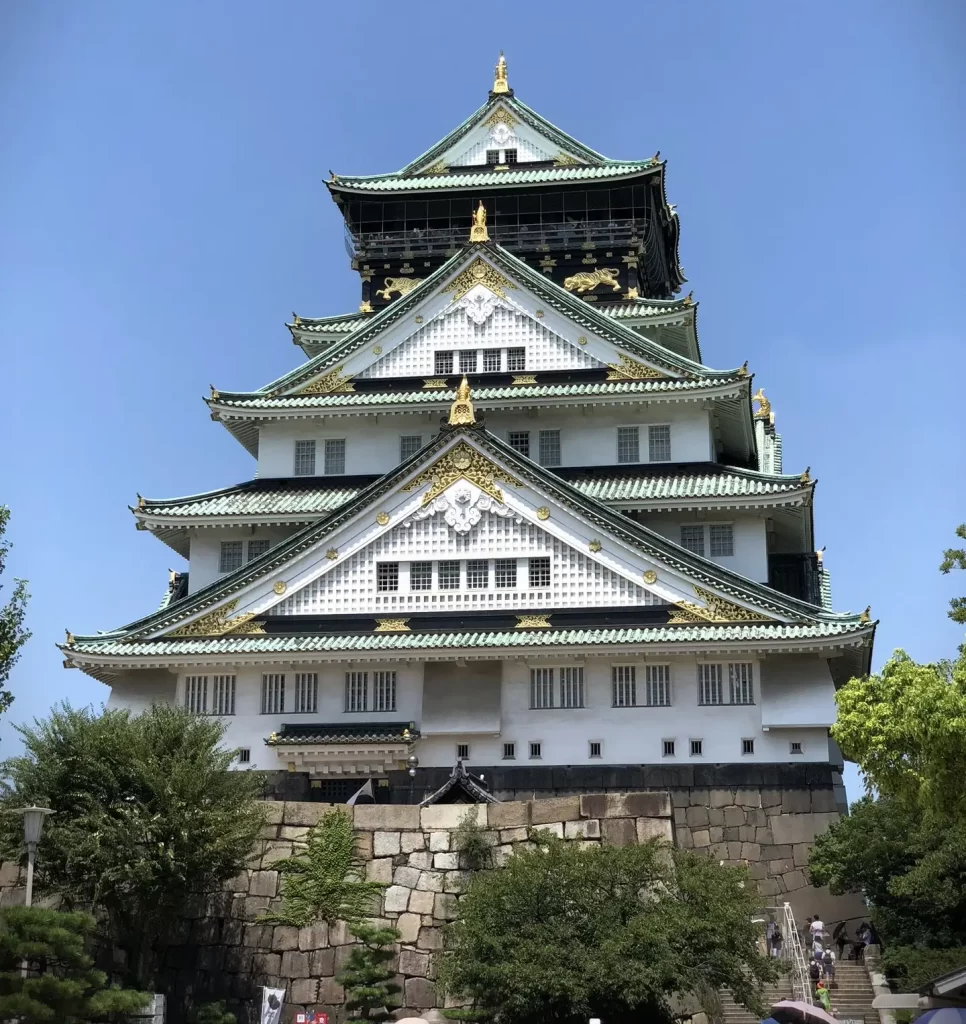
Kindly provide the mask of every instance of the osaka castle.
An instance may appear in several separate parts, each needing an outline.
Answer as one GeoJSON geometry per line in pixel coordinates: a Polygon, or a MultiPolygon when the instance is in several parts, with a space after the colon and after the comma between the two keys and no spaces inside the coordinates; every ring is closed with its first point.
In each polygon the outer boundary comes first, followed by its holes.
{"type": "Polygon", "coordinates": [[[294,370],[252,391],[211,390],[209,415],[253,456],[252,479],[196,495],[136,500],[135,525],[186,561],[171,573],[160,604],[126,625],[61,643],[65,663],[111,686],[110,705],[140,711],[159,701],[224,719],[239,767],[263,770],[272,793],[290,798],[344,801],[364,787],[378,802],[419,803],[456,780],[464,798],[495,799],[759,778],[769,766],[830,778],[842,763],[830,736],[836,687],[869,669],[875,624],[868,615],[835,611],[813,528],[814,480],[804,465],[786,468],[770,402],[747,365],[720,369],[698,342],[697,307],[679,262],[679,218],[667,199],[663,159],[611,160],[566,134],[515,96],[502,55],[485,103],[452,131],[395,173],[332,176],[324,183],[344,218],[350,265],[362,284],[358,309],[337,315],[293,315],[286,329],[303,358],[294,370]]]}

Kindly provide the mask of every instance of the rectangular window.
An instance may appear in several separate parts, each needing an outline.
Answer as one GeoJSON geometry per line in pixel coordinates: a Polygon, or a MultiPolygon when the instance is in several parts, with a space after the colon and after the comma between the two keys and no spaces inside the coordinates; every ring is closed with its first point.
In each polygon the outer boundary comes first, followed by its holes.
{"type": "Polygon", "coordinates": [[[368,711],[368,672],[346,672],[345,677],[345,709],[347,713],[368,711]]]}
{"type": "Polygon", "coordinates": [[[345,439],[327,439],[324,443],[324,475],[340,475],[345,473],[345,465],[346,443],[345,439]]]}
{"type": "Polygon", "coordinates": [[[529,586],[532,588],[549,588],[551,580],[550,569],[550,557],[543,558],[533,558],[529,559],[529,586]]]}
{"type": "Polygon", "coordinates": [[[539,430],[539,464],[546,467],[557,467],[561,465],[561,441],[559,429],[539,430]]]}
{"type": "Polygon", "coordinates": [[[710,557],[729,557],[734,555],[734,540],[732,524],[717,524],[709,526],[710,552],[710,557]]]}
{"type": "Polygon", "coordinates": [[[458,590],[460,587],[460,561],[439,561],[439,580],[438,585],[440,590],[458,590]]]}
{"type": "Polygon", "coordinates": [[[530,671],[530,708],[535,709],[549,709],[554,707],[554,670],[550,668],[535,668],[530,671]]]}
{"type": "Polygon", "coordinates": [[[483,351],[483,372],[493,372],[498,373],[501,369],[501,349],[487,349],[483,351]]]}
{"type": "Polygon", "coordinates": [[[243,541],[222,541],[220,547],[219,573],[227,573],[236,570],[242,566],[243,562],[243,541]]]}
{"type": "Polygon", "coordinates": [[[504,162],[506,165],[517,164],[518,152],[516,148],[512,149],[506,149],[504,152],[504,162]]]}
{"type": "Polygon", "coordinates": [[[503,743],[503,759],[509,760],[516,758],[515,749],[515,743],[503,743]]]}
{"type": "Polygon", "coordinates": [[[663,757],[671,757],[675,756],[675,740],[671,739],[664,739],[662,742],[663,757]]]}
{"type": "Polygon", "coordinates": [[[458,359],[459,372],[465,374],[476,373],[477,369],[477,350],[462,350],[458,352],[459,361],[458,359]]]}
{"type": "Polygon", "coordinates": [[[698,705],[718,705],[723,704],[722,669],[721,664],[698,664],[698,705]]]}
{"type": "Polygon", "coordinates": [[[729,677],[729,695],[731,704],[749,705],[754,703],[753,678],[753,665],[749,663],[733,663],[728,665],[729,677]]]}
{"type": "Polygon", "coordinates": [[[285,712],[285,674],[263,674],[262,679],[261,714],[281,714],[285,712]]]}
{"type": "Polygon", "coordinates": [[[239,748],[237,752],[237,760],[241,763],[250,763],[250,748],[239,748]]]}
{"type": "Polygon", "coordinates": [[[395,592],[399,590],[399,563],[391,562],[377,563],[377,591],[382,592],[395,592]]]}
{"type": "Polygon", "coordinates": [[[185,682],[184,706],[190,712],[197,714],[207,714],[207,698],[208,676],[187,676],[185,682]]]}
{"type": "Polygon", "coordinates": [[[317,713],[318,707],[318,673],[296,673],[294,681],[294,713],[317,713]]]}
{"type": "Polygon", "coordinates": [[[645,670],[645,680],[646,702],[647,706],[671,706],[671,688],[670,665],[646,665],[645,670]]]}
{"type": "Polygon", "coordinates": [[[236,676],[232,675],[214,675],[212,679],[210,713],[214,715],[226,716],[235,715],[236,676]]]}
{"type": "Polygon", "coordinates": [[[671,449],[670,426],[666,425],[650,425],[648,430],[649,462],[671,461],[671,449]]]}
{"type": "Polygon", "coordinates": [[[315,440],[297,440],[295,444],[294,469],[294,476],[308,476],[315,475],[316,445],[315,440]]]}
{"type": "Polygon", "coordinates": [[[589,758],[600,758],[602,755],[602,743],[599,741],[589,741],[589,758]]]}
{"type": "Polygon", "coordinates": [[[412,562],[410,566],[410,589],[414,591],[424,591],[432,589],[432,562],[428,561],[421,561],[419,562],[412,562]]]}
{"type": "Polygon", "coordinates": [[[703,740],[699,739],[690,739],[690,753],[692,757],[697,756],[703,756],[703,740]]]}
{"type": "Polygon", "coordinates": [[[705,555],[704,528],[702,525],[685,525],[680,527],[680,538],[681,546],[692,552],[701,556],[705,555]]]}
{"type": "Polygon", "coordinates": [[[498,589],[514,589],[517,585],[517,563],[516,559],[495,559],[495,587],[498,589]]]}
{"type": "Polygon", "coordinates": [[[790,754],[795,755],[799,755],[803,754],[803,746],[801,742],[792,741],[790,744],[790,754]]]}
{"type": "Polygon", "coordinates": [[[267,539],[248,540],[247,559],[250,562],[264,554],[269,550],[271,542],[267,539]]]}
{"type": "Polygon", "coordinates": [[[422,446],[422,435],[405,435],[400,438],[400,460],[404,461],[416,453],[422,446]]]}
{"type": "Polygon", "coordinates": [[[636,666],[612,666],[612,673],[613,707],[628,707],[637,705],[636,694],[636,666]]]}
{"type": "Polygon", "coordinates": [[[456,746],[456,755],[458,759],[465,760],[469,758],[470,754],[470,749],[469,744],[463,743],[458,743],[456,746]]]}
{"type": "Polygon", "coordinates": [[[580,708],[584,706],[584,683],[582,667],[566,667],[560,669],[560,700],[559,707],[564,708],[580,708]]]}
{"type": "Polygon", "coordinates": [[[617,463],[636,463],[640,462],[639,453],[639,429],[635,427],[618,427],[617,432],[617,463]]]}
{"type": "Polygon", "coordinates": [[[487,589],[489,586],[489,570],[488,561],[484,559],[482,560],[469,560],[467,563],[467,589],[487,589]]]}
{"type": "Polygon", "coordinates": [[[373,712],[396,712],[396,671],[376,671],[373,675],[373,712]]]}
{"type": "Polygon", "coordinates": [[[522,347],[516,348],[507,348],[507,372],[520,372],[526,370],[526,348],[522,347]]]}
{"type": "Polygon", "coordinates": [[[494,166],[499,164],[499,150],[486,150],[486,161],[487,165],[494,166]]]}
{"type": "Polygon", "coordinates": [[[453,373],[454,361],[454,353],[451,351],[436,351],[434,359],[434,372],[439,375],[450,375],[453,373]]]}
{"type": "Polygon", "coordinates": [[[532,759],[540,759],[542,756],[542,746],[541,742],[529,742],[529,757],[532,759]]]}
{"type": "Polygon", "coordinates": [[[742,755],[754,755],[754,739],[742,739],[742,755]]]}
{"type": "Polygon", "coordinates": [[[509,431],[507,435],[507,442],[510,447],[525,457],[529,457],[530,453],[530,435],[528,431],[509,431]]]}

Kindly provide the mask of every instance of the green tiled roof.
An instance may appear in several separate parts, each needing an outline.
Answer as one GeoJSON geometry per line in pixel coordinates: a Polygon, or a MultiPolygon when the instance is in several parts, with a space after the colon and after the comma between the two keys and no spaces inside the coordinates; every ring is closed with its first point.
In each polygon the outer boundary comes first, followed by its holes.
{"type": "Polygon", "coordinates": [[[310,723],[302,724],[283,724],[281,730],[264,741],[270,746],[297,745],[312,743],[332,744],[366,742],[401,743],[420,738],[419,731],[412,722],[367,722],[347,724],[310,723]]]}
{"type": "Polygon", "coordinates": [[[647,475],[635,476],[631,475],[597,476],[585,479],[575,479],[568,482],[586,496],[602,502],[614,502],[636,500],[667,501],[687,499],[742,498],[790,493],[811,488],[813,482],[803,482],[799,476],[774,476],[736,468],[728,468],[721,471],[696,474],[681,473],[669,476],[647,475]]]}
{"type": "Polygon", "coordinates": [[[132,509],[137,515],[183,517],[210,516],[270,516],[305,515],[314,516],[334,510],[357,495],[363,487],[325,483],[320,479],[319,486],[308,489],[294,489],[281,486],[270,490],[252,489],[243,484],[195,495],[169,499],[144,499],[144,504],[132,509]]]}
{"type": "Polygon", "coordinates": [[[298,323],[293,323],[286,325],[295,330],[323,333],[349,333],[364,325],[371,318],[372,314],[358,312],[354,313],[341,314],[325,317],[312,318],[298,317],[298,323]]]}

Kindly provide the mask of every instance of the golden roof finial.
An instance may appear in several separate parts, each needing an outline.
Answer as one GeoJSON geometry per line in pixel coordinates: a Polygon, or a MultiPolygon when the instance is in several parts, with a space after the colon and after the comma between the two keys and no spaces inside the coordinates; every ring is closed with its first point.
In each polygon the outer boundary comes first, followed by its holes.
{"type": "Polygon", "coordinates": [[[495,94],[506,94],[510,92],[507,79],[507,66],[503,51],[501,49],[499,59],[495,68],[495,77],[492,92],[495,94]]]}
{"type": "Polygon", "coordinates": [[[765,396],[763,388],[759,387],[758,391],[752,396],[752,401],[757,401],[759,404],[759,408],[754,414],[754,418],[758,419],[769,420],[772,414],[771,403],[765,396]]]}
{"type": "Polygon", "coordinates": [[[470,235],[470,242],[474,243],[489,242],[489,237],[486,222],[486,210],[481,199],[479,204],[472,217],[470,235]]]}
{"type": "Polygon", "coordinates": [[[456,400],[452,404],[448,421],[450,426],[467,425],[474,425],[476,421],[474,407],[470,395],[470,387],[465,374],[458,388],[456,400]]]}
{"type": "Polygon", "coordinates": [[[871,621],[871,604],[859,615],[859,621],[863,623],[867,623],[871,621]]]}
{"type": "Polygon", "coordinates": [[[145,499],[137,492],[137,508],[144,508],[146,504],[145,499]]]}
{"type": "Polygon", "coordinates": [[[215,389],[214,385],[210,385],[210,394],[209,401],[213,401],[219,399],[220,395],[217,389],[215,389]]]}
{"type": "Polygon", "coordinates": [[[65,628],[66,639],[65,642],[65,646],[72,646],[75,642],[75,637],[69,630],[65,628]]]}

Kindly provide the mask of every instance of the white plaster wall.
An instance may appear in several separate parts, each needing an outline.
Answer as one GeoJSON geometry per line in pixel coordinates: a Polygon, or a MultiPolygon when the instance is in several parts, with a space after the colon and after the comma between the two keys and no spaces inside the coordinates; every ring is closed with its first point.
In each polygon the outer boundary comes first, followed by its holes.
{"type": "Polygon", "coordinates": [[[761,663],[761,687],[762,723],[765,727],[786,729],[800,723],[828,728],[836,721],[835,690],[827,660],[818,656],[789,655],[781,658],[768,658],[761,663]]]}
{"type": "Polygon", "coordinates": [[[757,582],[768,582],[768,557],[766,527],[764,518],[754,514],[745,515],[735,514],[725,511],[718,513],[711,511],[703,518],[689,512],[639,514],[635,518],[644,525],[676,543],[680,543],[680,527],[685,524],[698,524],[733,523],[734,555],[729,557],[710,557],[709,533],[705,534],[705,558],[757,582]]]}
{"type": "Polygon", "coordinates": [[[137,714],[147,710],[154,704],[170,704],[176,700],[178,683],[178,676],[176,672],[161,669],[133,672],[113,685],[107,704],[108,709],[127,709],[137,714]]]}
{"type": "MultiPolygon", "coordinates": [[[[205,528],[191,531],[189,558],[189,593],[193,593],[222,576],[219,571],[221,542],[226,541],[240,540],[246,543],[250,540],[269,539],[273,547],[300,528],[296,526],[241,526],[233,528],[223,529],[205,528]]],[[[244,551],[247,556],[247,546],[244,551]]]]}

